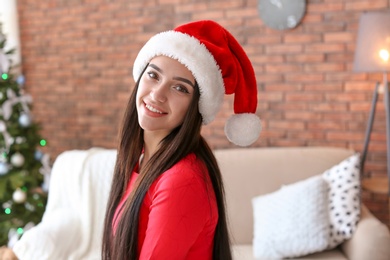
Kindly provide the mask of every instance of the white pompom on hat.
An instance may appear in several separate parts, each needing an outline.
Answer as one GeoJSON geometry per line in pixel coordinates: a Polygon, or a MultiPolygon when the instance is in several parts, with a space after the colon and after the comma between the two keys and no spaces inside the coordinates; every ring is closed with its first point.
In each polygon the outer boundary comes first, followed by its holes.
{"type": "Polygon", "coordinates": [[[254,71],[250,61],[243,49],[234,37],[224,28],[216,22],[208,20],[203,20],[182,25],[172,30],[160,33],[152,37],[141,49],[135,61],[133,68],[133,76],[136,81],[152,58],[163,55],[177,60],[188,68],[192,73],[199,87],[200,92],[199,109],[204,125],[213,121],[223,102],[224,94],[235,94],[234,101],[234,114],[227,121],[225,125],[225,133],[229,141],[240,146],[249,146],[258,139],[261,129],[260,119],[255,115],[257,104],[257,85],[254,71]]]}

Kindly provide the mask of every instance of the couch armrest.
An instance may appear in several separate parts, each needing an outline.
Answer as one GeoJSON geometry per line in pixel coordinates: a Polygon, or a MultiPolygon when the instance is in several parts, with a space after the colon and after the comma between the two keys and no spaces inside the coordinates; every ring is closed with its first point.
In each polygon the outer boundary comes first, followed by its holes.
{"type": "Polygon", "coordinates": [[[365,260],[369,259],[382,260],[386,260],[390,259],[390,235],[389,230],[386,225],[382,223],[362,204],[361,211],[361,218],[357,226],[357,228],[352,238],[345,242],[341,245],[341,249],[348,259],[353,260],[365,260]]]}

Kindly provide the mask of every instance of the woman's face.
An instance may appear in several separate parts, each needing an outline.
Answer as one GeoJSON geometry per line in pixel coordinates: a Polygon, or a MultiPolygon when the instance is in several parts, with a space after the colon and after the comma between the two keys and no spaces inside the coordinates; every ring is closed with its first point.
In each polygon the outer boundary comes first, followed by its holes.
{"type": "Polygon", "coordinates": [[[176,60],[165,56],[157,56],[151,60],[148,66],[140,79],[136,100],[136,104],[138,115],[138,121],[142,129],[146,132],[153,132],[164,137],[170,133],[173,129],[182,124],[183,121],[194,94],[195,80],[191,72],[183,65],[176,60]]]}

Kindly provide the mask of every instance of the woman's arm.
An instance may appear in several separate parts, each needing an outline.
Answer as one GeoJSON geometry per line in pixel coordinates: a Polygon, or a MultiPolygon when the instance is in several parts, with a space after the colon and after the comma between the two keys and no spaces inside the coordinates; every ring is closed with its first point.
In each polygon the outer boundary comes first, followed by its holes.
{"type": "Polygon", "coordinates": [[[0,260],[18,260],[16,256],[12,250],[13,249],[11,249],[7,247],[3,246],[1,247],[0,248],[0,260]]]}

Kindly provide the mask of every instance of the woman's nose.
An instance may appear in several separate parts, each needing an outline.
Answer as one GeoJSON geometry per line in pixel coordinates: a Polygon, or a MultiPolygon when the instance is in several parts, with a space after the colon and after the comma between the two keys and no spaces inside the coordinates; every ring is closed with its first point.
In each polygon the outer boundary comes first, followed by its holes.
{"type": "Polygon", "coordinates": [[[160,84],[156,86],[151,90],[150,95],[153,100],[159,102],[165,102],[167,99],[166,91],[167,87],[166,88],[165,84],[160,84]]]}

